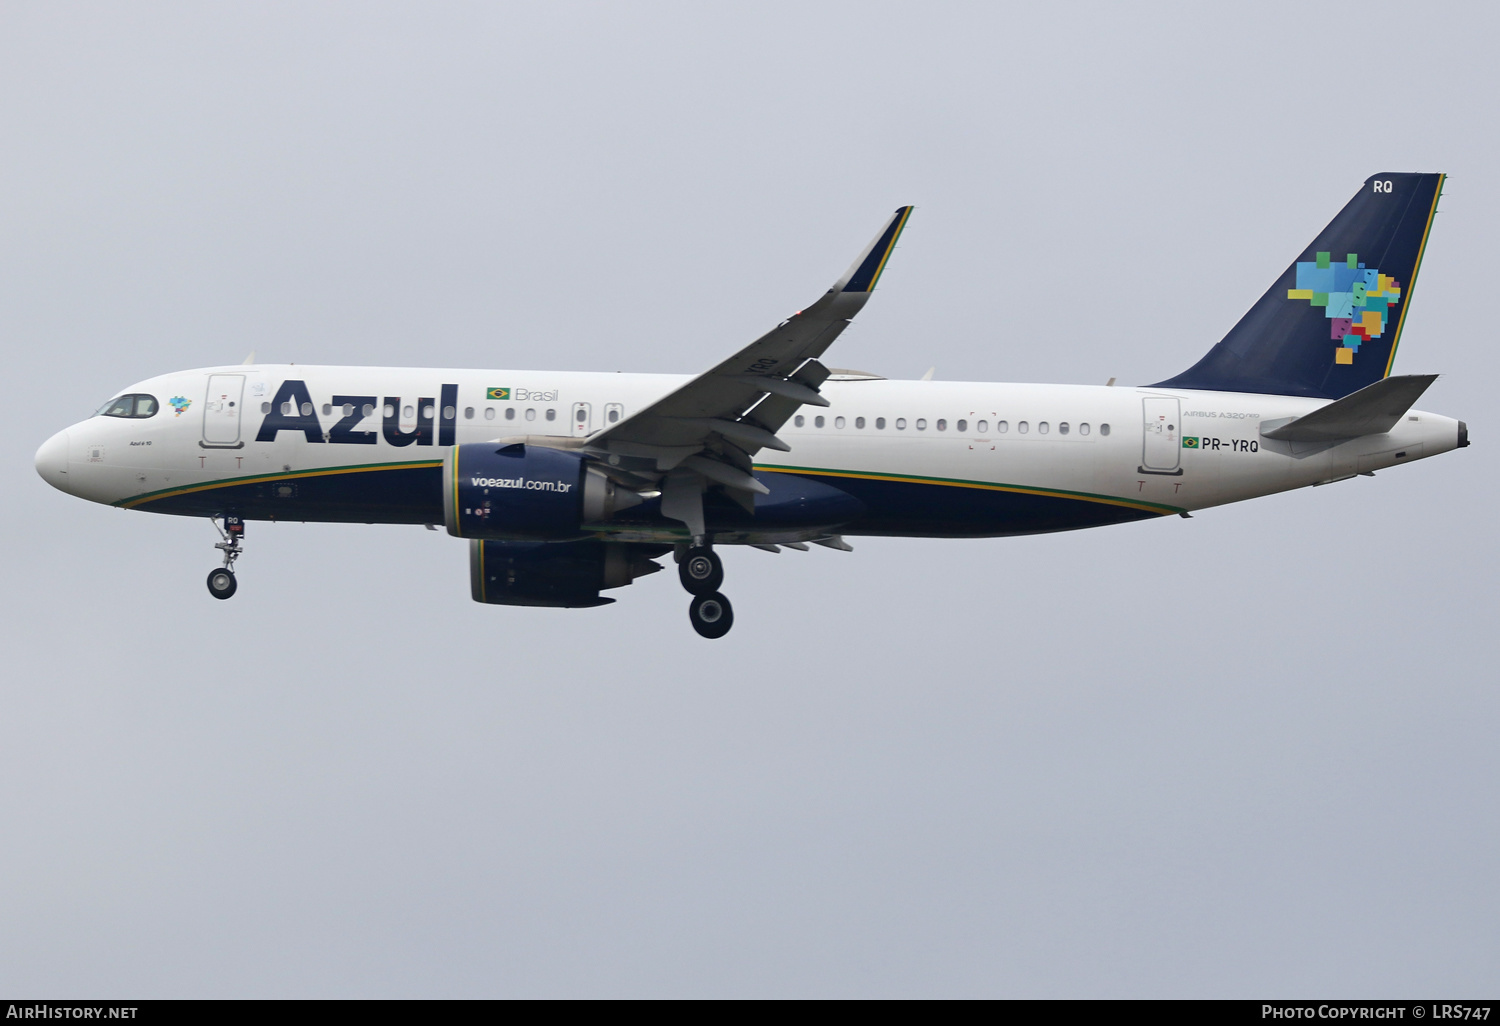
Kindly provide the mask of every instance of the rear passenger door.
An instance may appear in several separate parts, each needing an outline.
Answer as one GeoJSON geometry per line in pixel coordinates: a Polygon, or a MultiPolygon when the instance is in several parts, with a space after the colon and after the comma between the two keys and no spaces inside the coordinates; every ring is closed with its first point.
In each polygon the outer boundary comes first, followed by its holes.
{"type": "Polygon", "coordinates": [[[1148,473],[1167,474],[1180,473],[1180,403],[1176,397],[1151,396],[1143,398],[1143,458],[1141,470],[1148,473]]]}

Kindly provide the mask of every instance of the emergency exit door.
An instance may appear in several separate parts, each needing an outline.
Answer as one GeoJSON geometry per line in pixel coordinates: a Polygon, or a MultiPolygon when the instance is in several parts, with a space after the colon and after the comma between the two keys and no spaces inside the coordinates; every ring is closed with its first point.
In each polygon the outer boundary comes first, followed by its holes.
{"type": "Polygon", "coordinates": [[[240,438],[244,374],[214,374],[209,377],[203,410],[203,436],[200,444],[204,447],[221,448],[239,448],[244,445],[240,438]]]}
{"type": "Polygon", "coordinates": [[[1152,396],[1143,398],[1143,424],[1144,436],[1141,472],[1173,475],[1182,473],[1179,466],[1181,457],[1180,404],[1177,398],[1152,396]]]}
{"type": "Polygon", "coordinates": [[[572,408],[572,435],[576,437],[587,436],[592,431],[591,418],[591,403],[573,403],[572,408]]]}

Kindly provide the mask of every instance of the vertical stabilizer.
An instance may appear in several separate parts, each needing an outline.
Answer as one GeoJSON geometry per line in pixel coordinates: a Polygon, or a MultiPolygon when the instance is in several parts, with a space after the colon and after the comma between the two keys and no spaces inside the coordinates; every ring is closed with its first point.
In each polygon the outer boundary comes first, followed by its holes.
{"type": "Polygon", "coordinates": [[[1264,393],[1338,399],[1386,377],[1390,372],[1445,176],[1437,173],[1386,173],[1372,176],[1344,208],[1220,342],[1192,368],[1157,385],[1163,387],[1264,393]]]}

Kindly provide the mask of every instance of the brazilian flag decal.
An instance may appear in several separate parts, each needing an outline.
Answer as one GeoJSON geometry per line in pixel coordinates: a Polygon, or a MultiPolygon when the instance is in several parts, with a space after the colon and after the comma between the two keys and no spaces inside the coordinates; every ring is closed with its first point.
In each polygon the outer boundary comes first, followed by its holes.
{"type": "Polygon", "coordinates": [[[1182,443],[1183,448],[1190,449],[1195,449],[1199,448],[1200,440],[1198,436],[1183,436],[1182,443]]]}
{"type": "Polygon", "coordinates": [[[486,398],[489,400],[509,400],[511,397],[511,389],[507,387],[489,387],[486,392],[486,398]]]}

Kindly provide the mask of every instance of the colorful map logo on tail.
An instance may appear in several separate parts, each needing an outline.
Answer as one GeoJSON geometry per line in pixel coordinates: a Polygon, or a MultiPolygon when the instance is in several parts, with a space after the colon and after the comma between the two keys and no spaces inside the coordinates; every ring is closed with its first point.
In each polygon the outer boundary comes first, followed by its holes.
{"type": "Polygon", "coordinates": [[[1357,254],[1349,253],[1342,264],[1333,265],[1330,252],[1317,252],[1314,261],[1296,262],[1296,287],[1288,290],[1287,299],[1309,301],[1313,307],[1323,307],[1330,322],[1330,339],[1340,343],[1333,355],[1336,364],[1353,364],[1355,355],[1364,341],[1381,337],[1386,329],[1391,308],[1401,300],[1401,285],[1392,278],[1358,261],[1357,254]]]}

